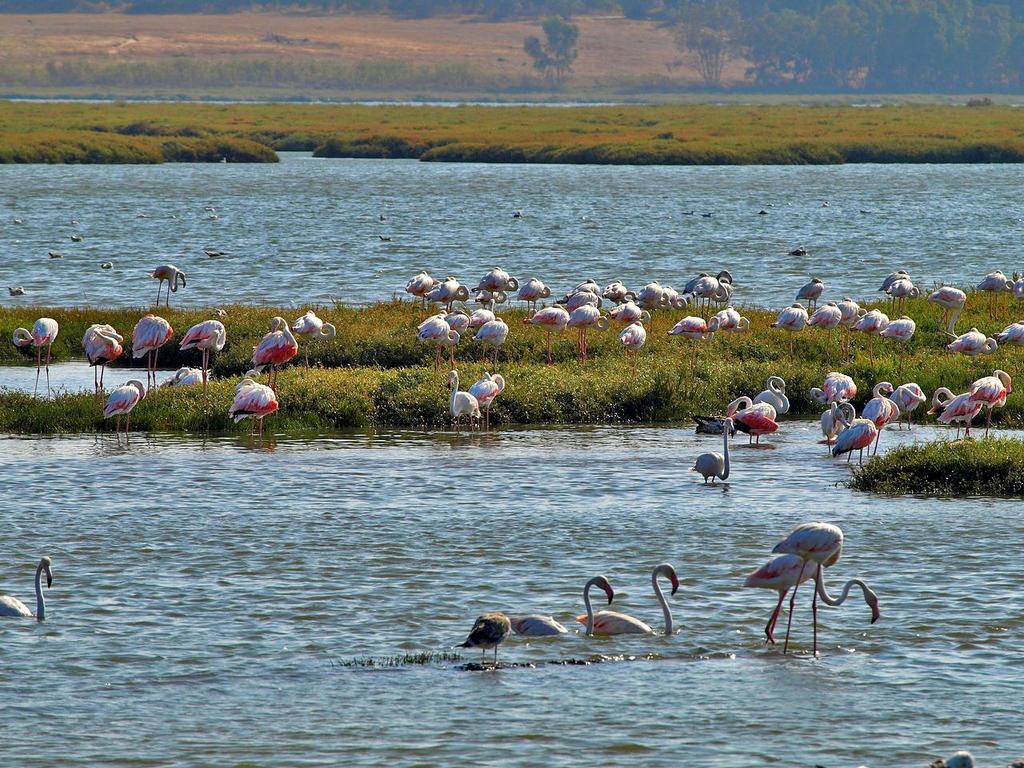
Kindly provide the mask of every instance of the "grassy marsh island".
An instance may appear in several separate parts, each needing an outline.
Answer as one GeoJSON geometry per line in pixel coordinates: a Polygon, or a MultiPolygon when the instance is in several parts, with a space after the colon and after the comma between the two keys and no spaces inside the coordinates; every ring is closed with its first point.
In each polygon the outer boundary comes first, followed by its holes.
{"type": "Polygon", "coordinates": [[[647,164],[684,165],[894,163],[1014,163],[1024,161],[1024,136],[1018,108],[995,106],[978,109],[944,105],[908,105],[862,108],[845,106],[749,105],[530,107],[134,103],[56,103],[0,102],[0,163],[151,163],[169,161],[275,162],[277,151],[309,151],[321,157],[403,158],[451,162],[647,164]]]}

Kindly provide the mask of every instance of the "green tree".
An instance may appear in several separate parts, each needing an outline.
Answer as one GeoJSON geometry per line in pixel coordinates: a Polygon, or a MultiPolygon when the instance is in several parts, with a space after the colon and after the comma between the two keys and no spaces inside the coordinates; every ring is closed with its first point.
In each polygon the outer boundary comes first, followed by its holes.
{"type": "Polygon", "coordinates": [[[741,17],[735,0],[709,0],[705,2],[693,2],[681,7],[675,37],[676,46],[681,50],[691,52],[696,55],[698,70],[705,84],[712,87],[720,87],[722,73],[725,65],[737,52],[741,17]]]}
{"type": "Polygon", "coordinates": [[[571,67],[577,56],[576,46],[579,33],[578,26],[567,21],[563,17],[553,16],[544,20],[542,27],[545,37],[544,43],[536,36],[527,37],[524,43],[524,50],[532,58],[534,68],[543,73],[553,84],[557,84],[571,71],[571,67]]]}

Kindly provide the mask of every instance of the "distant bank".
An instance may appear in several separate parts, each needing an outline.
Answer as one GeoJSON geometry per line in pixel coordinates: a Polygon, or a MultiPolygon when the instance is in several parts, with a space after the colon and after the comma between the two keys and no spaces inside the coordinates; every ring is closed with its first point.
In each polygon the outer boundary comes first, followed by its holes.
{"type": "Polygon", "coordinates": [[[309,151],[320,157],[399,158],[453,162],[639,164],[690,165],[894,163],[1024,163],[1024,136],[1020,108],[990,105],[808,106],[792,105],[552,106],[438,106],[386,105],[31,102],[0,101],[0,163],[276,162],[278,151],[309,151]]]}

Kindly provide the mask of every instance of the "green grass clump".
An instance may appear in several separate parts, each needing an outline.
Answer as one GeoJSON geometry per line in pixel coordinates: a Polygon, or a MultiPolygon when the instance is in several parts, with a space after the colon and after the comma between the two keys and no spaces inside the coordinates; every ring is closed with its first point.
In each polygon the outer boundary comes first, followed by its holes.
{"type": "Polygon", "coordinates": [[[941,441],[900,447],[858,469],[850,483],[855,489],[890,495],[919,494],[946,496],[1024,496],[1024,441],[1008,438],[991,438],[982,440],[941,441]]]}
{"type": "Polygon", "coordinates": [[[360,657],[338,660],[331,663],[337,666],[347,668],[394,668],[406,666],[426,665],[457,662],[464,659],[460,654],[453,652],[422,652],[418,653],[379,657],[360,657]]]}

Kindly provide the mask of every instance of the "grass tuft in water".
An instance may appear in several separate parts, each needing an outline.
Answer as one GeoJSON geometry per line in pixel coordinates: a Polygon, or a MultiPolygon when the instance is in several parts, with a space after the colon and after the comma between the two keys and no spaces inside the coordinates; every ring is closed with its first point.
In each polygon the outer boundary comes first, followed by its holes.
{"type": "Polygon", "coordinates": [[[439,664],[463,661],[463,657],[459,654],[454,652],[422,652],[420,653],[375,657],[367,656],[331,661],[334,666],[349,668],[394,668],[406,666],[439,664]]]}

